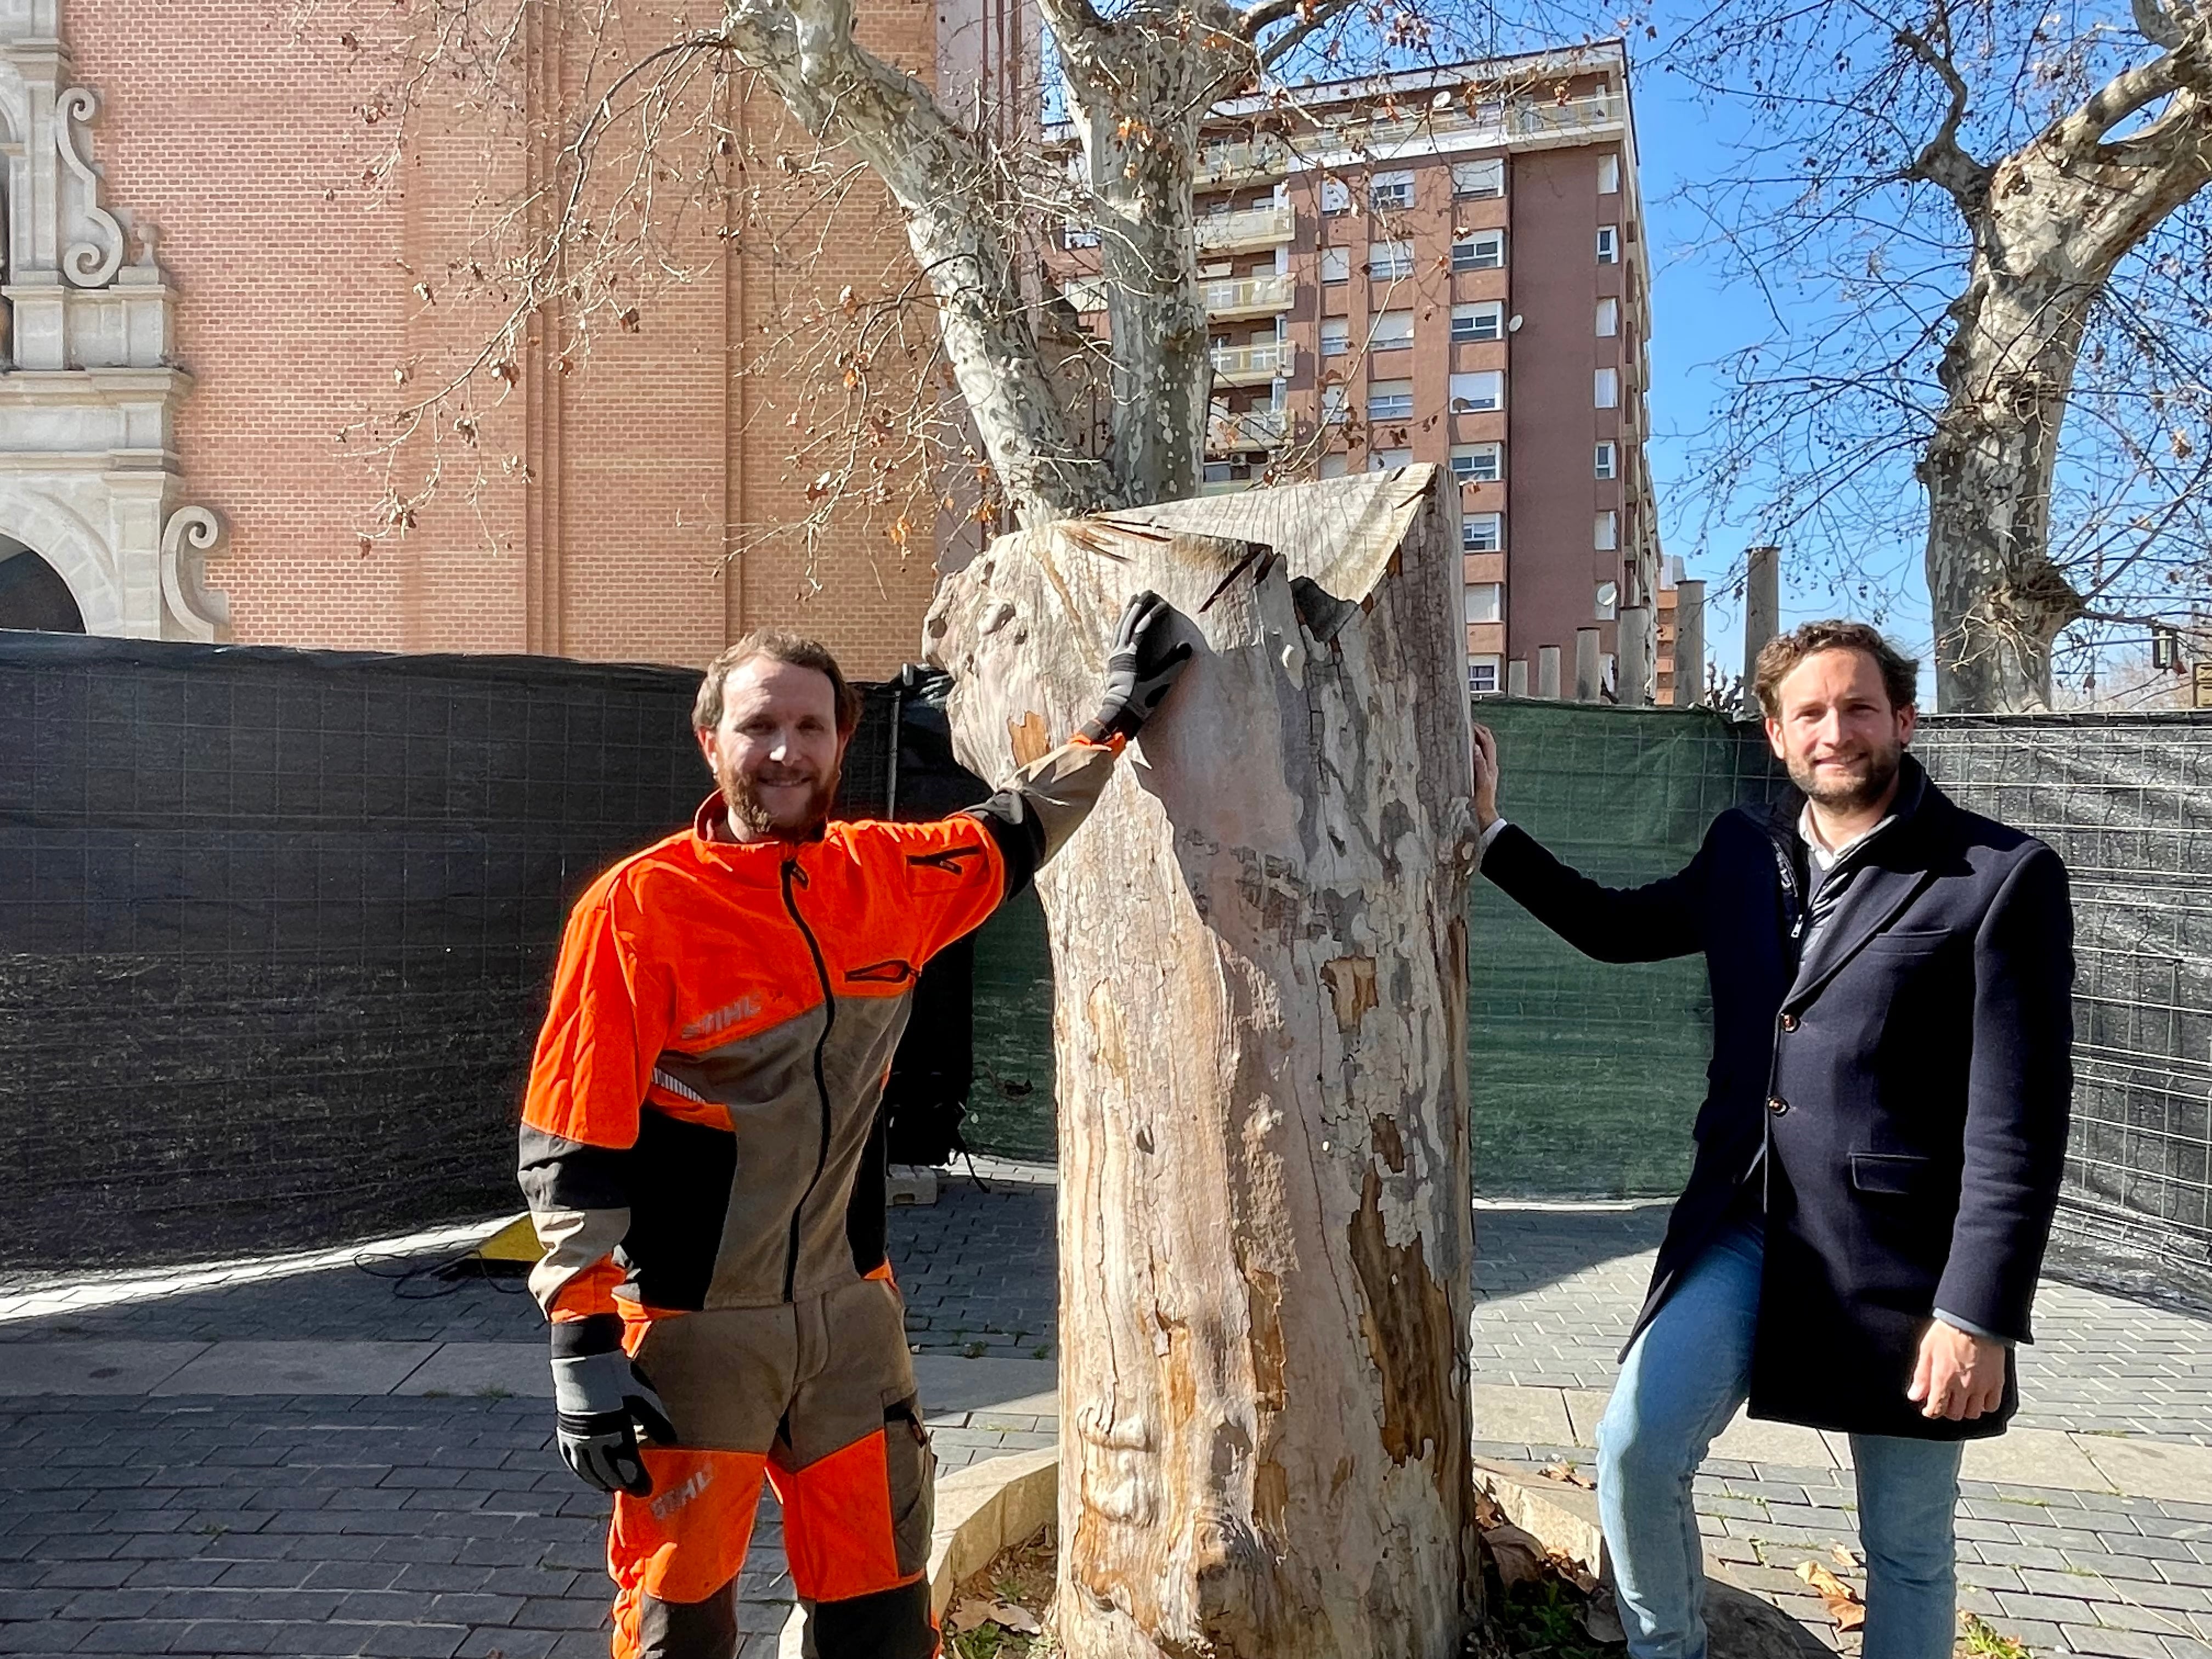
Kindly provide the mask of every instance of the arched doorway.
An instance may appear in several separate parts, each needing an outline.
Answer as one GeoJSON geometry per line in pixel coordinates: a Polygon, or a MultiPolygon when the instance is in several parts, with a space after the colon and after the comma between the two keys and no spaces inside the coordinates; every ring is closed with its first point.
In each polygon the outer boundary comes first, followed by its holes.
{"type": "Polygon", "coordinates": [[[62,576],[34,551],[13,538],[0,537],[0,629],[81,634],[86,631],[81,609],[62,576]]]}

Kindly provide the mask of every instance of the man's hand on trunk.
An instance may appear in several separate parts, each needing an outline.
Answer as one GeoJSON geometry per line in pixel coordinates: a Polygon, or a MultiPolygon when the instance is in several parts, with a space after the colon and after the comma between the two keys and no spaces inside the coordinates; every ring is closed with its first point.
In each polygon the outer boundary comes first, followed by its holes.
{"type": "Polygon", "coordinates": [[[1498,817],[1498,799],[1499,769],[1495,736],[1487,727],[1477,722],[1473,728],[1474,803],[1478,830],[1486,830],[1498,817]]]}

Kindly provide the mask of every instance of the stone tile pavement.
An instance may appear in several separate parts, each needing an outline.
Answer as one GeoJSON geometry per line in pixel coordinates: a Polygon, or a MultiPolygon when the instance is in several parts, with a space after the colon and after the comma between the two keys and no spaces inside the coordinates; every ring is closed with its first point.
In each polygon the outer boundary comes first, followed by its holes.
{"type": "MultiPolygon", "coordinates": [[[[550,1447],[536,1311],[508,1283],[383,1279],[343,1266],[88,1306],[0,1290],[0,1652],[501,1656],[605,1654],[604,1500],[574,1482],[550,1447]]],[[[1961,1520],[1963,1600],[2042,1653],[2104,1659],[2212,1659],[2212,1474],[2197,1493],[2194,1455],[2212,1443],[2212,1321],[2054,1283],[2027,1378],[2035,1455],[2008,1478],[1969,1481],[1961,1520]],[[2189,1460],[2177,1466],[2113,1464],[2112,1449],[2189,1460]]],[[[999,1181],[981,1193],[963,1178],[948,1182],[937,1206],[893,1212],[894,1253],[943,1465],[1051,1442],[1052,1322],[1057,1291],[1049,1184],[999,1181]]],[[[1474,1340],[1483,1450],[1535,1463],[1589,1461],[1587,1426],[1611,1378],[1612,1353],[1638,1297],[1662,1212],[1485,1209],[1474,1340]]],[[[1747,1423],[1730,1431],[1698,1487],[1709,1545],[1734,1577],[1826,1629],[1791,1566],[1855,1542],[1853,1492],[1834,1444],[1803,1431],[1747,1423]]],[[[745,1578],[745,1659],[766,1659],[790,1601],[774,1503],[767,1501],[745,1578]]]]}

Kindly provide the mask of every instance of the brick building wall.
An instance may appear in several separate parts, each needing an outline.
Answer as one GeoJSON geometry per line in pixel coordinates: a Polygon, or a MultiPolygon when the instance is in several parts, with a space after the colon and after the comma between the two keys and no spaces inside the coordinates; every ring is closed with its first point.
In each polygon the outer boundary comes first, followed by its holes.
{"type": "MultiPolygon", "coordinates": [[[[797,268],[760,253],[721,259],[723,226],[689,223],[672,250],[689,275],[641,300],[638,331],[595,331],[588,356],[560,374],[563,329],[540,320],[519,361],[520,381],[501,405],[483,407],[476,450],[448,440],[447,476],[406,536],[362,539],[379,526],[381,482],[362,435],[338,436],[367,411],[388,411],[448,374],[497,330],[499,306],[467,299],[450,273],[483,247],[487,226],[543,169],[526,130],[479,118],[428,124],[387,188],[363,187],[386,135],[361,114],[376,78],[374,52],[343,45],[336,22],[296,40],[271,0],[112,0],[65,7],[62,25],[78,78],[103,99],[95,135],[109,200],[161,227],[161,256],[179,293],[177,357],[194,379],[178,423],[178,461],[194,497],[222,514],[229,536],[207,580],[228,597],[232,636],[240,641],[386,650],[532,651],[697,665],[744,628],[772,623],[819,635],[860,675],[880,675],[915,654],[933,578],[925,538],[903,554],[875,526],[833,527],[811,545],[759,535],[805,516],[804,478],[792,478],[778,388],[736,373],[763,321],[848,284],[872,292],[904,261],[903,239],[883,196],[866,184],[841,210],[836,234],[797,268]],[[732,544],[749,549],[725,576],[722,554],[732,544]]],[[[862,27],[870,45],[925,76],[934,72],[938,19],[926,0],[878,0],[862,27]]],[[[628,52],[666,40],[674,0],[625,12],[628,52]]],[[[538,8],[536,73],[575,79],[576,64],[538,8]]],[[[759,100],[740,117],[748,137],[773,151],[781,107],[759,100]]],[[[395,459],[394,482],[411,491],[432,462],[420,440],[395,459]]]]}

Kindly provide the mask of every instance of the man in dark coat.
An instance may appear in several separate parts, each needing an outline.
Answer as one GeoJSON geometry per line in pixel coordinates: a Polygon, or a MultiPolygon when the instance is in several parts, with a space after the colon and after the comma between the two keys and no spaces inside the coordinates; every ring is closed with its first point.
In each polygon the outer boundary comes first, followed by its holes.
{"type": "Polygon", "coordinates": [[[1701,1553],[1690,1484],[1711,1441],[1747,1397],[1751,1414],[1850,1433],[1869,1573],[1864,1659],[1947,1659],[1955,1631],[1953,1521],[1962,1440],[2000,1433],[2018,1406],[2013,1346],[2030,1340],[2030,1310],[2061,1176],[2070,1092],[2071,920],[2064,867],[2045,843],[1956,806],[1905,750],[1914,729],[1917,666],[1863,624],[1824,621],[1769,643],[1754,675],[1769,739],[1803,797],[1775,816],[1741,808],[1722,814],[1682,872],[1640,889],[1607,890],[1569,869],[1497,814],[1497,745],[1476,727],[1476,794],[1486,874],[1585,954],[1621,963],[1705,954],[1716,1031],[1692,1176],[1674,1208],[1599,1437],[1601,1504],[1633,1659],[1705,1659],[1701,1553]]]}

